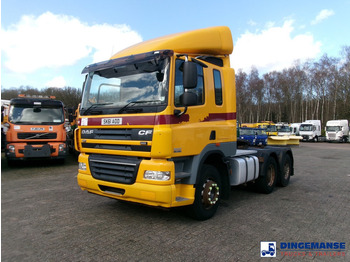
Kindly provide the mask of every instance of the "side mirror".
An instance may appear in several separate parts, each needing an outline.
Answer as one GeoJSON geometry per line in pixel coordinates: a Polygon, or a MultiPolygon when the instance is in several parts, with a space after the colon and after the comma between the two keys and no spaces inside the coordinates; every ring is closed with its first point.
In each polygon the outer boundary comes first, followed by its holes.
{"type": "Polygon", "coordinates": [[[69,122],[72,123],[74,120],[73,114],[72,116],[71,113],[68,117],[69,122]]]}
{"type": "Polygon", "coordinates": [[[197,94],[192,92],[187,92],[189,91],[185,92],[184,92],[182,96],[182,104],[185,106],[192,106],[197,104],[197,94]]]}
{"type": "Polygon", "coordinates": [[[183,85],[184,89],[189,89],[196,88],[197,86],[197,66],[194,62],[186,61],[183,65],[183,85]]]}

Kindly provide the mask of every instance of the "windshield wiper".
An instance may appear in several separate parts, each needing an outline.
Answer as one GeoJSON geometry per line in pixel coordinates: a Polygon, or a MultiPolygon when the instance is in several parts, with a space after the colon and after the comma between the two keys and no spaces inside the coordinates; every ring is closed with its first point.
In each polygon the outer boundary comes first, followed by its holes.
{"type": "Polygon", "coordinates": [[[108,102],[110,103],[101,103],[93,104],[85,110],[82,114],[83,115],[85,115],[93,109],[97,107],[98,106],[113,104],[113,102],[108,102]]]}
{"type": "Polygon", "coordinates": [[[130,105],[145,103],[148,103],[161,102],[161,100],[138,100],[140,101],[135,100],[137,101],[132,101],[128,103],[124,106],[118,111],[118,114],[120,114],[125,111],[126,111],[129,106],[130,108],[130,105]]]}

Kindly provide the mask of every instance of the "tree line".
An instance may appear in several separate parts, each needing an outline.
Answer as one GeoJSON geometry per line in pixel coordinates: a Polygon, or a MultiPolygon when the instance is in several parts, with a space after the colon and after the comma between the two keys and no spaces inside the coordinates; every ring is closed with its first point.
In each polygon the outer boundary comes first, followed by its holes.
{"type": "Polygon", "coordinates": [[[303,63],[297,62],[292,66],[281,71],[275,71],[264,74],[261,78],[258,71],[254,66],[248,74],[239,69],[236,73],[237,111],[237,118],[240,123],[253,123],[261,121],[266,121],[295,123],[302,122],[309,119],[318,119],[325,124],[327,120],[338,119],[350,119],[350,46],[345,46],[342,49],[340,58],[329,57],[326,53],[317,61],[307,61],[303,63]]]}

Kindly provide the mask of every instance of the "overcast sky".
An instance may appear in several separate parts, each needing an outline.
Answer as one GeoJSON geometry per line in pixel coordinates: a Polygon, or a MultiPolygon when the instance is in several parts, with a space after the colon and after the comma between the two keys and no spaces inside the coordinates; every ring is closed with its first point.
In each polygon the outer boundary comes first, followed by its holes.
{"type": "Polygon", "coordinates": [[[341,46],[350,45],[349,27],[350,23],[350,0],[325,1],[321,0],[293,1],[269,0],[218,0],[214,1],[200,0],[179,0],[175,1],[161,0],[101,0],[97,1],[85,0],[29,0],[1,0],[1,88],[17,87],[29,85],[36,88],[69,86],[81,88],[84,77],[80,73],[87,64],[109,59],[113,54],[126,47],[142,41],[169,34],[212,26],[225,25],[230,27],[234,42],[234,49],[231,59],[231,64],[234,69],[242,69],[248,73],[253,65],[262,73],[274,70],[281,70],[292,65],[296,60],[317,59],[326,53],[330,56],[340,57],[341,46]]]}

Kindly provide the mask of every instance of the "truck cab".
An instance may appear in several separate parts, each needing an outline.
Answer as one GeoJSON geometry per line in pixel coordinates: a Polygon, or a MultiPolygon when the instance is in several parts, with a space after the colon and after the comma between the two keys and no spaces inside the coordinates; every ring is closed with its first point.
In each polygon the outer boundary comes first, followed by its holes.
{"type": "Polygon", "coordinates": [[[98,195],[152,206],[171,207],[187,206],[190,214],[197,219],[208,219],[214,215],[218,207],[220,199],[228,196],[231,186],[255,180],[259,180],[265,191],[270,193],[278,180],[287,185],[290,177],[293,173],[293,157],[290,149],[278,150],[270,148],[264,151],[250,150],[237,151],[237,132],[235,86],[235,72],[230,66],[229,56],[234,48],[229,27],[214,27],[171,35],[147,41],[120,51],[109,60],[84,67],[82,73],[87,75],[79,112],[78,127],[75,131],[75,146],[80,153],[79,158],[78,183],[81,189],[98,195]]]}
{"type": "Polygon", "coordinates": [[[283,123],[277,123],[276,126],[278,134],[278,136],[290,136],[292,133],[291,126],[290,128],[289,124],[283,123]]]}
{"type": "Polygon", "coordinates": [[[349,140],[349,127],[348,120],[329,120],[331,121],[327,121],[325,129],[326,133],[326,140],[329,142],[333,141],[342,142],[348,142],[349,140]]]}
{"type": "Polygon", "coordinates": [[[44,158],[49,159],[64,159],[66,155],[66,141],[65,118],[64,106],[62,102],[53,98],[30,97],[22,95],[21,97],[12,99],[10,103],[8,118],[8,129],[6,135],[6,149],[5,151],[8,162],[12,163],[17,160],[21,160],[40,159],[44,158]]]}
{"type": "Polygon", "coordinates": [[[306,120],[305,122],[301,123],[299,130],[300,137],[301,136],[303,137],[302,141],[309,141],[318,142],[320,137],[321,137],[321,121],[319,120],[306,120]]]}

